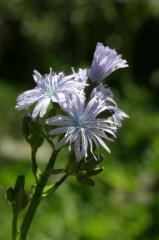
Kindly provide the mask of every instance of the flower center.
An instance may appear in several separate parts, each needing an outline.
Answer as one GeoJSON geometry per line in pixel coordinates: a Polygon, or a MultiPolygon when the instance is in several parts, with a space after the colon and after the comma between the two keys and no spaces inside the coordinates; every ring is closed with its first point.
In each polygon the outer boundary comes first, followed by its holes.
{"type": "Polygon", "coordinates": [[[46,96],[49,96],[50,97],[54,95],[55,93],[56,91],[57,93],[55,86],[54,88],[53,84],[49,84],[46,89],[46,93],[45,91],[46,96]]]}
{"type": "Polygon", "coordinates": [[[90,116],[87,115],[87,116],[83,114],[84,115],[80,115],[76,120],[75,118],[75,123],[76,127],[80,128],[81,132],[82,131],[85,129],[86,129],[91,126],[94,121],[94,119],[90,116]]]}
{"type": "Polygon", "coordinates": [[[53,97],[58,91],[58,76],[50,75],[51,74],[44,76],[43,81],[41,81],[40,86],[39,86],[44,94],[45,94],[45,96],[49,97],[53,97]]]}

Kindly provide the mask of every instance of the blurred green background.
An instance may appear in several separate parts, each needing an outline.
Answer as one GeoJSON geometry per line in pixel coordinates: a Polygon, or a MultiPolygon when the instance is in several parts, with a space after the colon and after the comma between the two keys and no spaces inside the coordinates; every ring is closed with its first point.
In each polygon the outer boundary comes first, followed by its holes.
{"type": "MultiPolygon", "coordinates": [[[[150,0],[45,0],[0,0],[0,137],[0,240],[11,240],[10,228],[11,222],[11,209],[5,198],[5,188],[14,185],[16,175],[23,172],[26,174],[27,188],[33,183],[30,166],[30,150],[21,133],[21,120],[24,113],[15,111],[14,107],[17,95],[27,89],[33,88],[34,84],[32,77],[33,68],[43,73],[48,72],[50,66],[56,71],[70,72],[70,67],[90,67],[96,43],[100,41],[114,48],[125,57],[130,65],[129,69],[118,70],[105,80],[112,89],[119,106],[131,117],[123,122],[123,128],[119,131],[117,140],[112,144],[108,143],[112,151],[111,156],[105,152],[104,166],[105,172],[94,178],[97,185],[93,188],[81,185],[71,178],[53,195],[44,200],[38,210],[29,233],[28,239],[41,240],[62,240],[159,240],[159,100],[158,96],[159,88],[159,0],[150,0]]],[[[44,165],[50,152],[50,147],[46,143],[39,154],[39,162],[44,165]]],[[[64,161],[65,151],[60,158],[64,161]]]]}

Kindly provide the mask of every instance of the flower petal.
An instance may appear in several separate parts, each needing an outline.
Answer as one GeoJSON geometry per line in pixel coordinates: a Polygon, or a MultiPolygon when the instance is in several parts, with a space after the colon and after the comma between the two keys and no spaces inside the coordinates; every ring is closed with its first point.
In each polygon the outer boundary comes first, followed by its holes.
{"type": "Polygon", "coordinates": [[[32,114],[32,118],[35,119],[36,119],[39,114],[41,118],[42,117],[43,117],[47,110],[48,106],[50,102],[50,99],[49,98],[45,98],[41,100],[40,100],[34,109],[33,113],[32,114]]]}

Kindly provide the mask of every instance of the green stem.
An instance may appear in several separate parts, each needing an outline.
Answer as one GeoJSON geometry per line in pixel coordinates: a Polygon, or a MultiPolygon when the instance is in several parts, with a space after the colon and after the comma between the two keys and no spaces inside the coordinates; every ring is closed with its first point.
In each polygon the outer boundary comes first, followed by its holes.
{"type": "Polygon", "coordinates": [[[17,239],[17,213],[16,215],[15,211],[13,211],[13,215],[12,226],[12,239],[15,240],[17,239]]]}
{"type": "MultiPolygon", "coordinates": [[[[40,180],[35,189],[34,195],[33,196],[26,213],[23,220],[20,230],[19,240],[25,240],[30,226],[32,222],[34,215],[39,204],[42,198],[43,191],[46,184],[51,173],[50,172],[50,168],[51,170],[54,166],[55,161],[58,153],[60,151],[56,151],[54,150],[49,161],[43,174],[42,175],[40,180]]],[[[63,177],[63,178],[56,183],[55,183],[53,192],[54,191],[63,183],[66,178],[66,176],[63,177]]]]}
{"type": "Polygon", "coordinates": [[[32,171],[34,176],[36,180],[36,183],[38,179],[37,178],[37,171],[38,167],[36,161],[36,151],[33,147],[31,151],[32,165],[32,171]]]}
{"type": "Polygon", "coordinates": [[[41,133],[43,137],[47,140],[51,147],[54,148],[54,144],[47,135],[47,133],[46,135],[44,131],[41,132],[41,133]]]}

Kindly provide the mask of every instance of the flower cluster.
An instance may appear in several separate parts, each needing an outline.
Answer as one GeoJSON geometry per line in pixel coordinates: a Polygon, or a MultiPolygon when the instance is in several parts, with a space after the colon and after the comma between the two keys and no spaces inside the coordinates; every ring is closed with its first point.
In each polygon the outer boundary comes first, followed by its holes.
{"type": "Polygon", "coordinates": [[[36,86],[34,89],[26,91],[17,98],[17,103],[16,107],[18,110],[27,109],[32,105],[37,104],[32,112],[32,119],[36,120],[38,117],[42,117],[45,115],[50,104],[55,102],[59,104],[62,114],[57,116],[51,116],[46,120],[46,124],[53,126],[53,129],[49,131],[49,135],[52,136],[61,134],[63,135],[56,145],[56,149],[60,149],[64,145],[68,143],[70,146],[74,145],[74,151],[78,162],[82,159],[86,160],[89,154],[93,155],[95,159],[94,149],[98,149],[100,145],[107,151],[111,152],[106,143],[107,139],[111,141],[116,137],[116,133],[119,127],[121,127],[121,121],[128,116],[128,115],[118,108],[111,90],[104,83],[104,79],[115,70],[120,68],[124,68],[128,66],[126,60],[123,60],[121,56],[116,53],[116,51],[104,46],[102,43],[97,43],[92,64],[90,69],[80,69],[76,72],[72,67],[72,73],[67,76],[62,72],[60,73],[56,73],[51,70],[49,74],[42,75],[35,70],[33,76],[36,86]]]}

